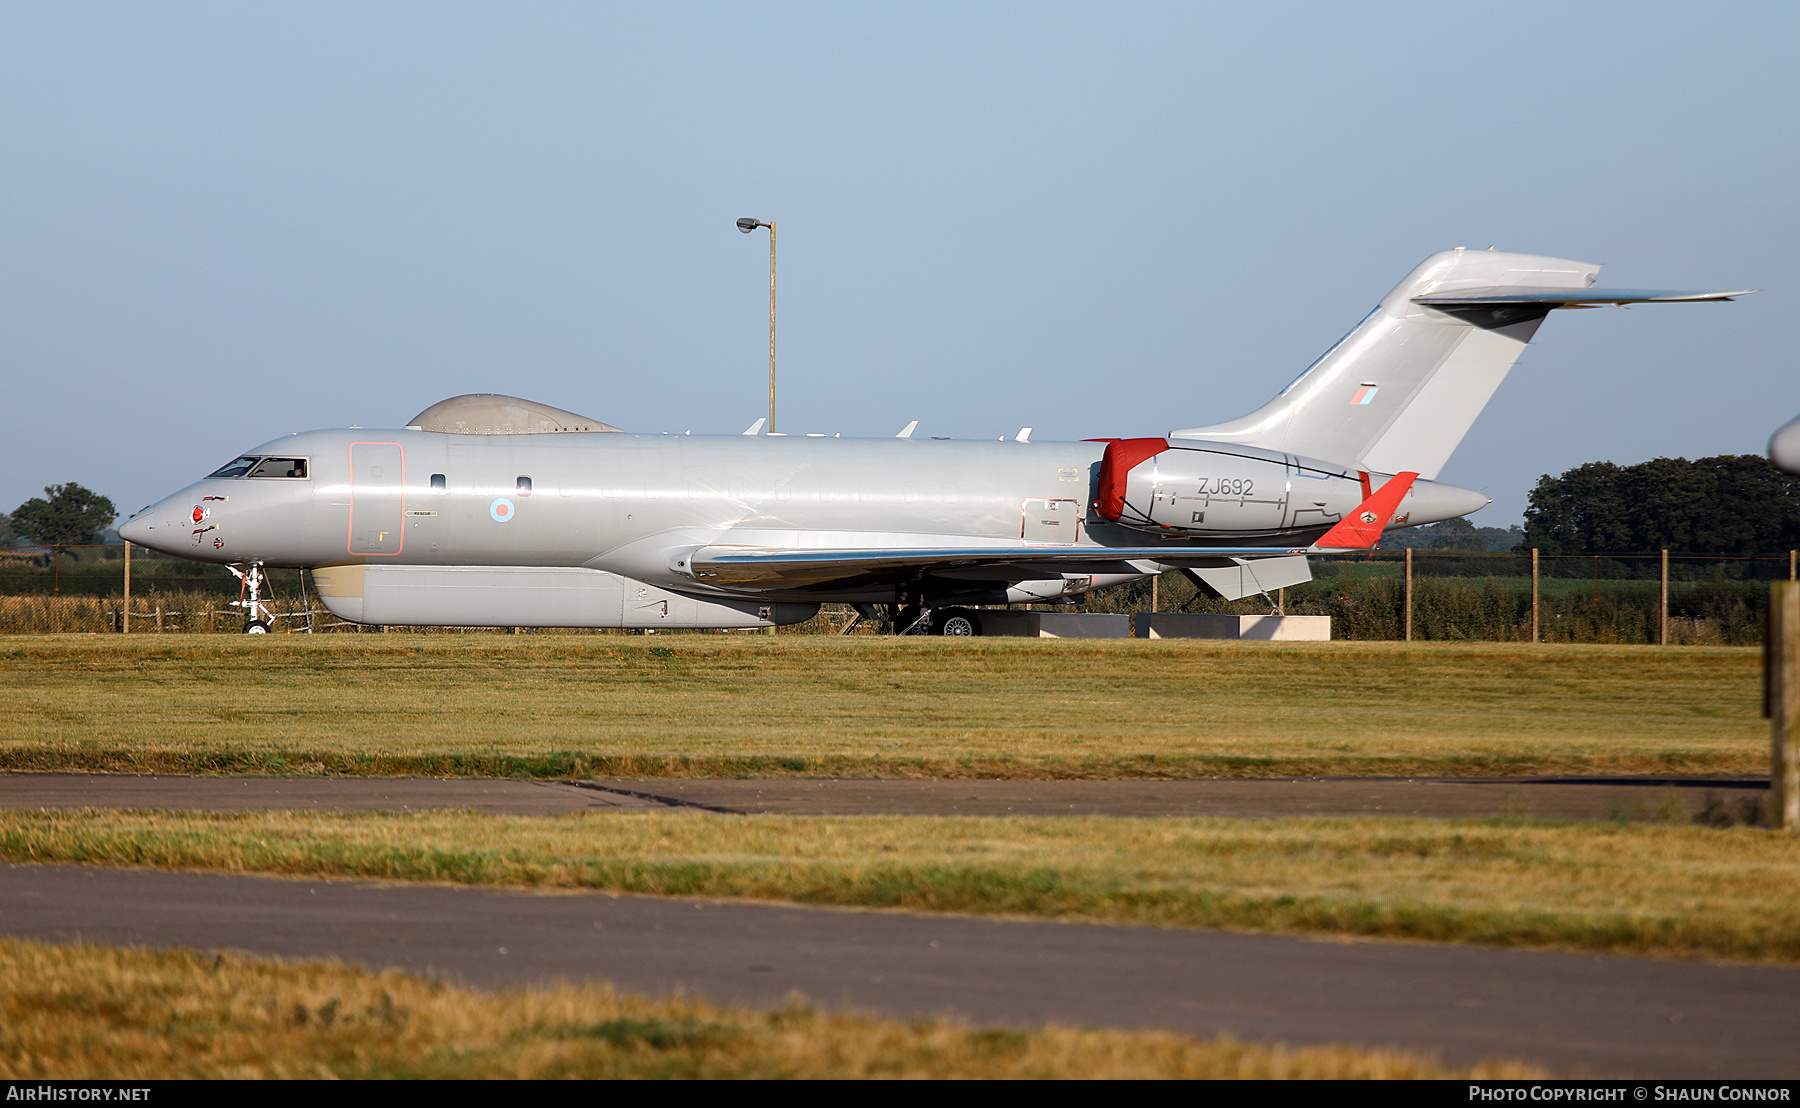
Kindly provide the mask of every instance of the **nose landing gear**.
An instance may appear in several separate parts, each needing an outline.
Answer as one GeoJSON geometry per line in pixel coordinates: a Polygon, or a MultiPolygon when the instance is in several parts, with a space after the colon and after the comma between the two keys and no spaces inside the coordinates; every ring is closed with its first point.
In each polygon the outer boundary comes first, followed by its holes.
{"type": "Polygon", "coordinates": [[[260,592],[264,577],[260,563],[249,563],[246,570],[240,570],[235,566],[227,565],[227,569],[240,579],[241,584],[240,599],[230,602],[232,607],[243,608],[246,618],[243,634],[266,634],[270,631],[273,619],[266,602],[261,599],[260,592]]]}

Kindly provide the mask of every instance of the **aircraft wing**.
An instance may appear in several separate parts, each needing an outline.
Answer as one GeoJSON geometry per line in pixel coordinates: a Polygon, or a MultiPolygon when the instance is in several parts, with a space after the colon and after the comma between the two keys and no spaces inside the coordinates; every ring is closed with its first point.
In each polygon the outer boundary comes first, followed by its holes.
{"type": "Polygon", "coordinates": [[[1018,581],[1063,574],[1135,574],[1156,571],[1154,567],[1132,563],[1155,563],[1167,568],[1216,568],[1232,564],[1231,560],[1289,556],[1371,548],[1418,474],[1407,472],[1396,475],[1364,500],[1363,504],[1308,547],[1218,546],[1164,544],[1153,546],[1038,546],[948,547],[917,549],[777,549],[723,545],[702,547],[688,555],[688,569],[698,581],[725,588],[768,591],[872,586],[901,583],[924,575],[967,580],[1018,581]]]}
{"type": "Polygon", "coordinates": [[[1284,556],[1309,552],[1307,548],[1151,546],[1147,547],[1060,546],[1056,547],[1011,546],[970,548],[789,550],[711,545],[692,552],[688,562],[696,580],[726,588],[770,591],[900,583],[922,575],[969,580],[1012,581],[1040,579],[1058,574],[1139,574],[1155,569],[1131,563],[1154,562],[1168,567],[1224,565],[1231,558],[1284,556]]]}

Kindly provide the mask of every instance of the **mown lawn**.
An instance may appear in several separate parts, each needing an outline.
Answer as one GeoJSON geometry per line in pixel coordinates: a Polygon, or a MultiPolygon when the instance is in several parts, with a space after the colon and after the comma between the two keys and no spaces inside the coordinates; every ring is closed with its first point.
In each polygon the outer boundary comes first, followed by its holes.
{"type": "Polygon", "coordinates": [[[20,636],[0,638],[0,770],[578,775],[741,775],[794,774],[1056,777],[1349,774],[1517,774],[1583,772],[1767,772],[1766,725],[1759,717],[1759,657],[1754,649],[1459,644],[877,639],[856,637],[675,635],[648,637],[469,634],[300,636],[20,636]]]}

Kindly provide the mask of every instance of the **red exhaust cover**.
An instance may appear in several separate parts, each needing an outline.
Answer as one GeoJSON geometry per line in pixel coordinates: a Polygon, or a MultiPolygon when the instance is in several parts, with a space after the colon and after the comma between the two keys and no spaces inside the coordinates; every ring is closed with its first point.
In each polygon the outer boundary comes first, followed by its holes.
{"type": "Polygon", "coordinates": [[[1105,519],[1116,522],[1122,513],[1128,473],[1143,461],[1169,449],[1171,445],[1163,438],[1117,439],[1109,443],[1104,454],[1099,475],[1096,502],[1097,511],[1105,519]]]}

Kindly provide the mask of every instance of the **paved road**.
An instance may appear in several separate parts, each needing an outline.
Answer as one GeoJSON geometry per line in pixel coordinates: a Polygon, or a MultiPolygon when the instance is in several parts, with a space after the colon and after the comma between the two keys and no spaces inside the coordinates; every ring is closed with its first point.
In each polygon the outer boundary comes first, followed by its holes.
{"type": "Polygon", "coordinates": [[[1664,817],[1672,809],[1692,814],[1713,797],[1729,812],[1767,797],[1767,778],[1356,778],[1139,780],[773,779],[605,779],[583,784],[632,796],[723,811],[804,814],[1221,816],[1257,818],[1330,815],[1451,816],[1525,815],[1576,820],[1664,817]]]}
{"type": "Polygon", "coordinates": [[[495,815],[555,815],[569,812],[615,809],[664,809],[666,805],[616,792],[575,788],[557,781],[456,778],[253,777],[45,773],[0,776],[0,809],[128,808],[197,811],[279,811],[283,810],[392,811],[467,809],[495,815]]]}
{"type": "Polygon", "coordinates": [[[1713,798],[1730,813],[1767,798],[1767,778],[1357,778],[1058,781],[902,779],[612,779],[577,782],[470,779],[288,777],[251,778],[69,774],[0,775],[0,809],[103,807],[187,810],[403,810],[465,808],[496,814],[549,815],[575,811],[689,807],[740,813],[826,814],[1215,816],[1396,815],[1436,817],[1523,814],[1561,819],[1664,818],[1670,809],[1691,813],[1713,798]]]}
{"type": "Polygon", "coordinates": [[[796,989],[822,1003],[900,1015],[955,1013],[980,1023],[1155,1027],[1296,1044],[1341,1042],[1433,1052],[1455,1062],[1512,1056],[1574,1074],[1680,1077],[1800,1077],[1800,970],[1387,943],[1350,943],[1180,930],[992,920],[592,894],[538,895],[429,886],[394,886],[73,867],[0,866],[0,932],[46,940],[238,949],[285,957],[323,957],[435,973],[490,988],[561,978],[607,978],[626,990],[662,995],[680,987],[720,1001],[770,1006],[796,989]]]}

